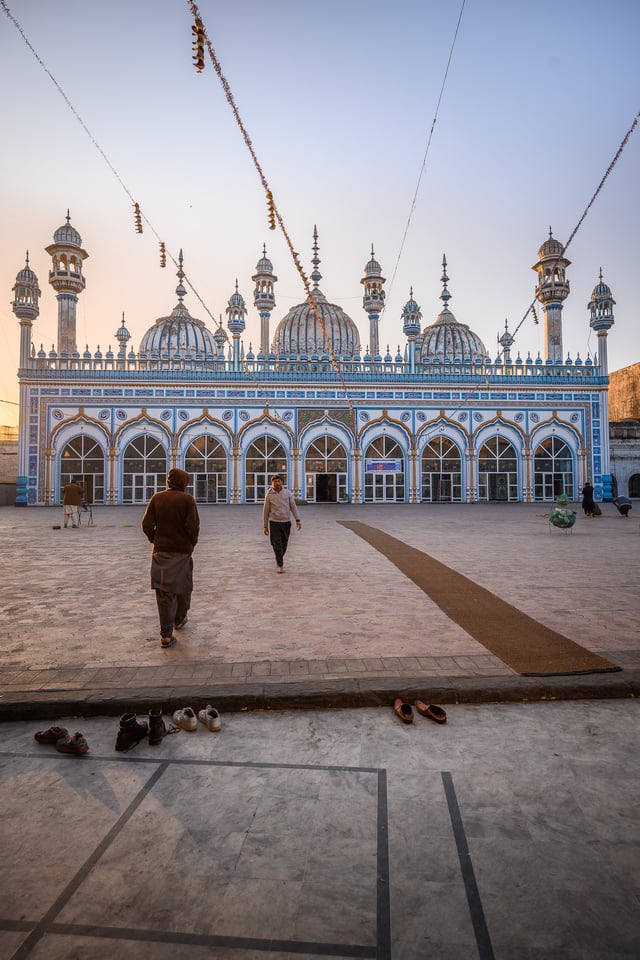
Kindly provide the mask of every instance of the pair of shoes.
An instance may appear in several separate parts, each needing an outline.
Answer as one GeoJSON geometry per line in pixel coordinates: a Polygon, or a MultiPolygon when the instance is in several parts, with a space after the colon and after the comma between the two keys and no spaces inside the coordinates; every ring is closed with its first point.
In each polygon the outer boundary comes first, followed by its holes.
{"type": "Polygon", "coordinates": [[[197,718],[192,708],[190,706],[176,710],[173,714],[173,722],[180,728],[189,732],[194,732],[197,728],[197,718]]]}
{"type": "Polygon", "coordinates": [[[86,738],[79,732],[70,736],[68,735],[58,740],[55,745],[57,750],[62,753],[68,754],[81,755],[89,752],[89,747],[86,738]]]}
{"type": "Polygon", "coordinates": [[[442,707],[432,704],[426,704],[419,700],[415,700],[415,707],[420,714],[433,720],[438,723],[442,724],[446,722],[447,718],[446,712],[442,707]]]}
{"type": "Polygon", "coordinates": [[[161,637],[161,645],[163,649],[167,649],[171,647],[177,643],[177,639],[174,635],[169,637],[161,637]]]}
{"type": "Polygon", "coordinates": [[[210,732],[218,732],[221,728],[221,719],[218,711],[210,705],[207,705],[206,708],[198,712],[198,717],[201,722],[207,726],[210,732]]]}
{"type": "MultiPolygon", "coordinates": [[[[438,723],[442,724],[446,722],[447,718],[446,711],[442,708],[433,704],[426,705],[422,700],[416,700],[415,703],[416,710],[422,715],[431,719],[438,723]]],[[[396,698],[394,702],[394,712],[399,718],[403,722],[408,724],[413,722],[414,716],[413,710],[411,706],[400,698],[396,698]]]]}
{"type": "Polygon", "coordinates": [[[175,630],[179,630],[181,629],[187,624],[188,620],[188,615],[185,615],[183,619],[181,621],[177,622],[173,625],[175,630]]]}
{"type": "Polygon", "coordinates": [[[38,743],[50,745],[54,745],[61,739],[68,736],[68,729],[56,725],[49,728],[47,730],[39,731],[34,734],[34,738],[38,743]]]}
{"type": "Polygon", "coordinates": [[[394,712],[402,722],[409,724],[413,722],[414,717],[412,708],[409,704],[404,702],[401,698],[397,698],[394,702],[394,712]]]}
{"type": "Polygon", "coordinates": [[[131,713],[129,714],[124,714],[121,718],[115,746],[115,750],[120,752],[129,750],[136,746],[142,739],[146,738],[149,732],[149,725],[145,722],[139,723],[135,714],[131,713]]]}

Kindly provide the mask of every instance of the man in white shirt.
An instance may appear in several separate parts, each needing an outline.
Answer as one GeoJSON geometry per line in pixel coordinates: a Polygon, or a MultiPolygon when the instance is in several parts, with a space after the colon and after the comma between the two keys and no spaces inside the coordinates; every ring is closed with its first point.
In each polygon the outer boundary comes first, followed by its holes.
{"type": "Polygon", "coordinates": [[[286,552],[291,529],[290,514],[295,518],[297,530],[301,530],[301,523],[293,494],[288,490],[284,488],[282,477],[276,474],[271,477],[271,487],[267,490],[264,501],[263,514],[263,522],[264,534],[270,536],[270,540],[276,559],[277,573],[282,575],[284,556],[286,552]]]}

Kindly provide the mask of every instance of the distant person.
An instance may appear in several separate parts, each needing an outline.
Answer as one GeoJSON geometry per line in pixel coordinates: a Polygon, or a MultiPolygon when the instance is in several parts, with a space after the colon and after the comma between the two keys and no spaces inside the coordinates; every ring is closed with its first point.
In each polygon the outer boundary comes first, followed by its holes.
{"type": "Polygon", "coordinates": [[[198,510],[194,499],[186,490],[190,475],[181,469],[170,469],[167,479],[167,489],[153,495],[148,503],[141,525],[143,533],[153,545],[151,565],[151,588],[155,590],[160,623],[161,644],[164,649],[170,647],[177,642],[173,630],[180,630],[187,622],[193,585],[193,566],[192,553],[198,541],[200,524],[198,510]]]}
{"type": "Polygon", "coordinates": [[[80,510],[83,505],[84,497],[84,493],[82,484],[72,480],[63,487],[63,518],[64,528],[67,528],[70,519],[73,528],[80,527],[80,510]]]}
{"type": "Polygon", "coordinates": [[[587,481],[584,485],[581,492],[582,494],[582,506],[585,516],[589,517],[593,517],[595,509],[594,492],[593,486],[587,481]]]}
{"type": "Polygon", "coordinates": [[[271,545],[275,554],[277,573],[282,575],[284,557],[286,553],[291,529],[291,514],[295,518],[297,530],[301,530],[301,523],[293,495],[288,489],[284,488],[282,477],[278,474],[271,476],[271,487],[267,490],[264,501],[263,514],[263,522],[264,534],[270,536],[271,545]]]}

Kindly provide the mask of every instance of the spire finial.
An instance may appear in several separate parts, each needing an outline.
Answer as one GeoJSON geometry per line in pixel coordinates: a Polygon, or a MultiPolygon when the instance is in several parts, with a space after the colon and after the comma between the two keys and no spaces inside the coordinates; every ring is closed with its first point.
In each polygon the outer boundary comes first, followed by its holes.
{"type": "Polygon", "coordinates": [[[68,208],[66,217],[67,225],[69,225],[70,221],[70,213],[69,208],[68,208]]]}
{"type": "Polygon", "coordinates": [[[263,258],[266,258],[266,243],[263,243],[263,258]]]}
{"type": "Polygon", "coordinates": [[[182,282],[185,276],[183,269],[183,260],[184,260],[182,247],[180,248],[178,260],[179,267],[176,275],[177,275],[179,282],[176,290],[179,300],[180,305],[186,293],[186,291],[182,282]]]}
{"type": "Polygon", "coordinates": [[[552,228],[550,225],[549,230],[549,239],[553,238],[552,237],[552,228]]]}
{"type": "Polygon", "coordinates": [[[311,275],[311,278],[314,283],[314,290],[318,289],[318,284],[322,276],[318,268],[321,261],[318,255],[319,248],[318,243],[318,235],[317,226],[314,224],[313,240],[314,240],[312,249],[314,255],[311,262],[312,262],[314,269],[311,275]]]}
{"type": "Polygon", "coordinates": [[[446,255],[443,254],[443,258],[442,262],[443,272],[441,277],[441,281],[443,284],[443,289],[440,298],[447,308],[448,301],[451,299],[451,295],[448,290],[448,286],[449,278],[447,274],[447,266],[446,255]]]}
{"type": "Polygon", "coordinates": [[[29,252],[27,249],[26,254],[26,265],[28,268],[29,264],[29,252]]]}

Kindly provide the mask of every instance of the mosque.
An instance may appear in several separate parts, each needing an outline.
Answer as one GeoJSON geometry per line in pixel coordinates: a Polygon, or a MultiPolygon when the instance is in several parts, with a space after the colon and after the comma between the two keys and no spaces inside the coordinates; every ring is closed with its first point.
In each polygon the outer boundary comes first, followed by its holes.
{"type": "Polygon", "coordinates": [[[135,348],[124,322],[115,333],[117,351],[79,350],[76,329],[76,306],[85,286],[83,241],[68,216],[45,249],[52,260],[48,278],[58,300],[58,343],[48,352],[34,341],[41,291],[28,259],[16,278],[12,307],[20,326],[20,417],[16,505],[58,505],[62,488],[70,479],[82,479],[88,502],[108,505],[142,503],[165,485],[168,469],[177,465],[191,474],[191,491],[200,504],[254,504],[262,501],[271,473],[280,472],[299,500],[308,502],[411,503],[502,501],[552,501],[562,492],[575,501],[585,480],[592,481],[597,500],[612,499],[608,421],[607,334],[614,322],[612,293],[600,274],[588,304],[588,323],[599,339],[595,358],[563,357],[561,310],[570,291],[563,245],[550,234],[537,252],[535,294],[544,315],[545,357],[512,357],[513,339],[506,326],[493,361],[481,339],[451,312],[447,259],[443,258],[441,310],[427,325],[412,291],[400,317],[406,342],[395,356],[381,353],[378,326],[385,298],[383,271],[372,250],[361,279],[369,342],[363,351],[357,323],[322,294],[318,234],[314,229],[311,277],[315,310],[308,300],[292,308],[271,330],[277,276],[264,248],[253,275],[253,304],[260,317],[260,350],[246,349],[242,339],[248,310],[237,283],[226,308],[226,322],[211,330],[189,311],[182,251],[178,263],[177,302],[169,314],[155,320],[135,348]]]}

